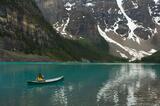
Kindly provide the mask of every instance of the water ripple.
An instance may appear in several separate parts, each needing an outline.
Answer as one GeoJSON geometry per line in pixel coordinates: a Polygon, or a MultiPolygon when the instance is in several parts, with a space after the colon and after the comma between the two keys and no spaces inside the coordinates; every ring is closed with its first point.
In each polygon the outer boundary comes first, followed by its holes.
{"type": "Polygon", "coordinates": [[[137,96],[136,98],[135,93],[139,91],[140,87],[143,86],[143,82],[150,80],[154,80],[156,79],[156,75],[153,69],[143,69],[145,68],[141,65],[143,64],[131,64],[124,66],[120,67],[122,68],[116,73],[117,74],[113,77],[114,79],[107,81],[100,89],[97,94],[97,102],[100,103],[101,101],[105,101],[106,103],[110,103],[115,106],[117,106],[119,104],[124,105],[124,104],[128,106],[135,106],[137,103],[137,96]],[[123,100],[124,102],[124,103],[122,102],[123,100]]]}

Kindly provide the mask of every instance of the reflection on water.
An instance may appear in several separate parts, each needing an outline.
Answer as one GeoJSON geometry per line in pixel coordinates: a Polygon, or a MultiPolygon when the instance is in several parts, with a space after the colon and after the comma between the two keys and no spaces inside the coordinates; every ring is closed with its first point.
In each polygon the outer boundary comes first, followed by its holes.
{"type": "Polygon", "coordinates": [[[116,74],[112,76],[112,79],[111,79],[104,84],[103,87],[101,87],[97,94],[97,101],[99,105],[108,104],[112,106],[140,106],[138,105],[142,106],[143,103],[143,106],[149,106],[154,105],[158,106],[159,102],[155,100],[155,101],[150,102],[146,102],[146,100],[151,100],[155,98],[156,94],[159,91],[155,91],[154,86],[150,84],[154,84],[152,83],[157,82],[156,79],[156,75],[154,70],[150,68],[143,68],[145,67],[141,65],[143,64],[125,64],[127,65],[122,65],[120,69],[116,74]],[[147,93],[144,93],[145,92],[147,93]],[[148,95],[145,95],[146,94],[148,95]]]}
{"type": "Polygon", "coordinates": [[[65,91],[64,87],[61,87],[59,90],[55,91],[55,93],[51,96],[51,100],[53,105],[54,106],[55,102],[56,103],[63,106],[67,106],[68,102],[67,101],[67,96],[65,95],[65,91]]]}

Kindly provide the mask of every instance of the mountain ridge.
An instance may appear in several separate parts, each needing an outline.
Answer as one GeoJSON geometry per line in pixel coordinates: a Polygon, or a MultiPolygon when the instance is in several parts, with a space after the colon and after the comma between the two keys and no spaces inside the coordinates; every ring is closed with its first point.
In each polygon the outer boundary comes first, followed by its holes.
{"type": "Polygon", "coordinates": [[[92,61],[90,62],[99,61],[111,62],[120,61],[127,61],[124,59],[118,58],[113,56],[108,53],[108,44],[101,38],[98,39],[102,42],[100,43],[94,42],[94,44],[91,40],[85,39],[77,39],[73,40],[71,39],[67,39],[63,37],[53,29],[52,25],[45,20],[41,12],[37,6],[34,0],[27,1],[23,0],[1,0],[0,3],[0,37],[0,55],[1,53],[0,60],[3,61],[34,61],[34,57],[35,55],[35,60],[40,61],[74,61],[92,61]],[[37,58],[43,58],[38,60],[37,58]]]}

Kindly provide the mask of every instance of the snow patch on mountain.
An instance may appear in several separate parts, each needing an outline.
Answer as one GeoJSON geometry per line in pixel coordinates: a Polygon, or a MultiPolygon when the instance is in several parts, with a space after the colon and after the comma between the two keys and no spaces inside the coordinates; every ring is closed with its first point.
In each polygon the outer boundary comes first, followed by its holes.
{"type": "Polygon", "coordinates": [[[160,0],[155,0],[155,4],[157,4],[153,7],[148,6],[148,8],[150,16],[152,16],[152,19],[155,24],[160,25],[160,11],[158,11],[159,6],[158,8],[158,1],[160,0]],[[154,15],[157,14],[156,16],[154,15]]]}
{"type": "Polygon", "coordinates": [[[117,2],[117,4],[125,18],[127,19],[128,23],[127,24],[130,30],[130,32],[128,38],[129,39],[131,39],[135,41],[139,44],[140,44],[141,39],[136,35],[134,34],[134,30],[138,28],[138,27],[142,27],[140,26],[135,24],[133,20],[125,13],[125,9],[124,11],[122,4],[123,6],[123,0],[116,0],[117,2]]]}
{"type": "Polygon", "coordinates": [[[158,25],[160,25],[160,17],[153,17],[154,22],[158,25]]]}
{"type": "Polygon", "coordinates": [[[64,6],[67,11],[71,11],[72,7],[76,4],[74,3],[71,4],[70,2],[67,2],[64,6]]]}
{"type": "Polygon", "coordinates": [[[110,15],[112,11],[111,12],[112,8],[111,8],[107,11],[110,15]]]}
{"type": "Polygon", "coordinates": [[[160,1],[158,0],[154,0],[155,3],[158,3],[160,1]]]}
{"type": "Polygon", "coordinates": [[[92,3],[86,3],[85,6],[88,7],[94,7],[96,5],[92,3]]]}
{"type": "Polygon", "coordinates": [[[137,9],[139,7],[138,4],[133,1],[132,2],[132,3],[135,9],[137,9]]]}
{"type": "Polygon", "coordinates": [[[143,57],[151,55],[157,51],[153,49],[147,52],[142,50],[139,51],[135,49],[127,47],[128,46],[123,46],[123,45],[108,37],[106,33],[101,29],[99,25],[97,25],[98,30],[100,35],[109,43],[115,44],[116,45],[123,49],[125,51],[129,53],[132,57],[130,60],[131,61],[138,60],[136,59],[141,60],[142,57],[143,59],[143,57]]]}
{"type": "Polygon", "coordinates": [[[67,27],[70,21],[70,19],[69,17],[63,27],[61,34],[66,35],[67,35],[66,31],[66,27],[67,27]]]}
{"type": "Polygon", "coordinates": [[[107,32],[112,31],[118,35],[120,35],[122,37],[125,35],[118,34],[116,31],[119,27],[118,23],[123,20],[120,19],[119,17],[118,20],[114,23],[113,28],[108,28],[108,26],[106,22],[107,21],[104,21],[105,27],[106,25],[105,32],[107,32]]]}
{"type": "Polygon", "coordinates": [[[154,49],[152,49],[148,52],[152,54],[154,53],[158,51],[154,49]]]}
{"type": "Polygon", "coordinates": [[[65,23],[64,19],[63,21],[62,19],[62,24],[60,26],[58,21],[56,24],[53,24],[53,28],[54,28],[59,32],[61,32],[59,33],[65,37],[67,37],[72,38],[73,36],[67,33],[66,29],[70,21],[70,20],[69,16],[65,23]]]}

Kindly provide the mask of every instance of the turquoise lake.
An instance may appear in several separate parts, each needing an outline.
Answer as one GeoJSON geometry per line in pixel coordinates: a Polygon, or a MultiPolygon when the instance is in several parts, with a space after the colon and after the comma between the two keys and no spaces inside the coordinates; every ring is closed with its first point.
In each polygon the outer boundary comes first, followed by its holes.
{"type": "Polygon", "coordinates": [[[29,62],[31,63],[24,62],[20,63],[14,62],[1,62],[0,65],[0,106],[160,106],[160,64],[137,64],[131,63],[127,64],[98,63],[39,63],[29,62]],[[44,75],[46,79],[55,78],[55,77],[64,76],[64,80],[62,81],[46,85],[28,85],[26,81],[35,80],[36,76],[40,71],[44,75]]]}

